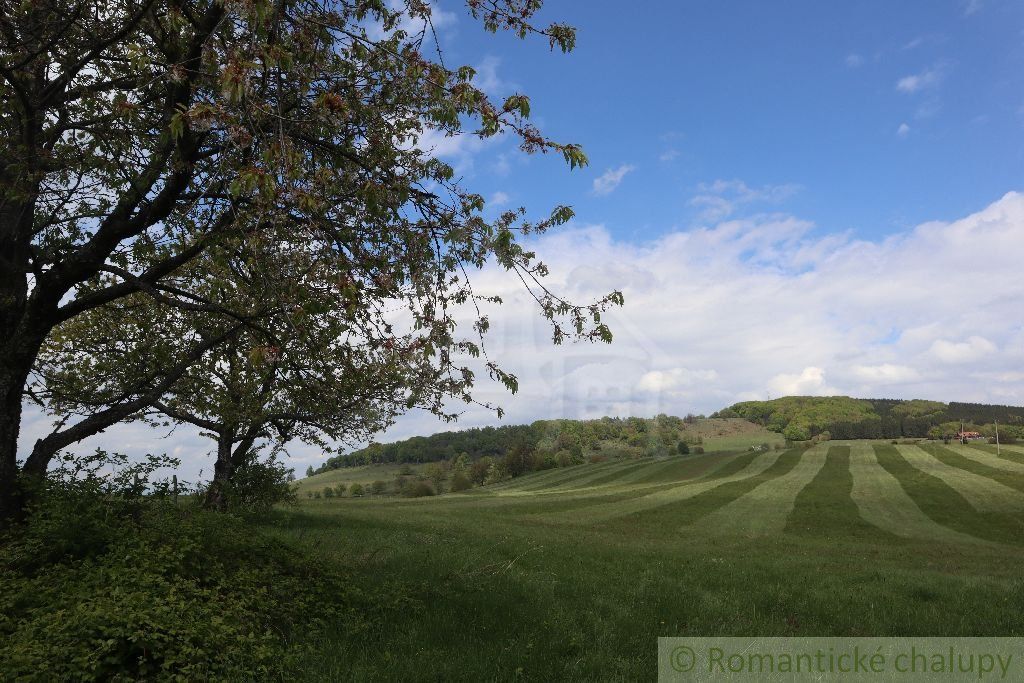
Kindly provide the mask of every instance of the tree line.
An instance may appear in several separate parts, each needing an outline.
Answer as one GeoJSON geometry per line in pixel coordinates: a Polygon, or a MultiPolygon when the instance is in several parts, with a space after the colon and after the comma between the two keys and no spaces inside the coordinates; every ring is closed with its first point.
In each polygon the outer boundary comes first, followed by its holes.
{"type": "Polygon", "coordinates": [[[947,438],[959,433],[961,422],[972,431],[994,436],[994,426],[998,421],[1001,436],[1009,438],[1024,438],[1024,407],[954,402],[946,403],[925,400],[861,399],[839,396],[835,397],[785,397],[768,401],[748,401],[735,404],[714,414],[719,417],[743,417],[782,434],[791,441],[805,441],[823,435],[835,439],[947,438]]]}

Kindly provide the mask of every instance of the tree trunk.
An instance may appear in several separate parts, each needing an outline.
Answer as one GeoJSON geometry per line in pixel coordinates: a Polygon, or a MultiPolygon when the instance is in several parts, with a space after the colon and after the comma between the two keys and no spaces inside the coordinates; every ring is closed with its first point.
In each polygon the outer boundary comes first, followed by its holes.
{"type": "Polygon", "coordinates": [[[210,509],[219,510],[226,509],[228,502],[228,490],[235,467],[232,457],[233,433],[226,431],[218,435],[217,446],[217,457],[214,467],[214,476],[207,491],[204,506],[210,509]]]}

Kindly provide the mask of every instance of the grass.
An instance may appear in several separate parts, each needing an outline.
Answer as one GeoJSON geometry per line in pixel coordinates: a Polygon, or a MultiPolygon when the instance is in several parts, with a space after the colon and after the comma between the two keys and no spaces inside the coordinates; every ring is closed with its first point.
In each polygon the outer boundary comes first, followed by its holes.
{"type": "Polygon", "coordinates": [[[1018,494],[998,468],[981,469],[968,457],[850,441],[781,452],[714,455],[573,467],[578,482],[544,471],[498,487],[434,498],[309,501],[278,513],[266,531],[307,546],[342,566],[363,588],[396,597],[405,607],[380,617],[375,628],[356,637],[341,630],[319,643],[318,655],[305,661],[294,677],[318,680],[638,680],[654,678],[657,635],[1024,635],[1024,586],[1018,570],[1024,558],[1024,508],[979,511],[957,487],[984,485],[1018,494]],[[929,460],[963,475],[943,479],[929,460]],[[758,527],[759,514],[773,521],[758,527]]]}

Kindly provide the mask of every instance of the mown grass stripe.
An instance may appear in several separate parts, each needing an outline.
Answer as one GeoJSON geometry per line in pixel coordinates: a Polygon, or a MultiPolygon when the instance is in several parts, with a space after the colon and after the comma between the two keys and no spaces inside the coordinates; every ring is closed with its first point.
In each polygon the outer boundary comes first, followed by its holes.
{"type": "Polygon", "coordinates": [[[1013,447],[1001,445],[998,449],[994,444],[978,443],[971,442],[965,447],[994,455],[1004,460],[1020,464],[1024,464],[1024,450],[1016,446],[1013,447]]]}
{"type": "Polygon", "coordinates": [[[979,512],[1024,512],[1024,494],[1009,487],[985,477],[946,463],[930,452],[919,446],[896,446],[897,450],[912,465],[922,471],[937,477],[954,489],[979,512]]]}
{"type": "MultiPolygon", "coordinates": [[[[921,511],[936,522],[957,531],[986,540],[1016,545],[1024,545],[1024,524],[1009,515],[990,512],[986,513],[976,510],[959,491],[949,485],[941,478],[912,465],[896,447],[888,445],[875,445],[874,450],[880,465],[893,475],[921,511]]],[[[928,460],[935,462],[929,455],[928,460]]]]}
{"type": "Polygon", "coordinates": [[[731,478],[709,481],[710,487],[693,496],[680,501],[673,501],[668,504],[630,514],[628,519],[616,520],[621,524],[631,526],[640,525],[657,527],[674,528],[695,524],[700,520],[702,529],[718,529],[717,525],[708,523],[704,518],[754,490],[765,483],[786,475],[798,465],[801,459],[801,449],[793,449],[782,453],[773,459],[768,466],[756,474],[748,472],[749,476],[731,478]]]}
{"type": "Polygon", "coordinates": [[[850,496],[863,519],[870,524],[902,537],[921,539],[944,543],[985,543],[981,539],[955,531],[938,523],[922,511],[908,494],[900,482],[886,469],[881,466],[871,445],[866,443],[855,443],[851,446],[849,468],[853,481],[850,496]]]}
{"type": "Polygon", "coordinates": [[[802,490],[814,480],[824,465],[827,448],[823,446],[816,446],[803,452],[795,466],[783,475],[767,480],[704,518],[701,523],[711,528],[718,528],[723,533],[733,533],[751,536],[781,533],[786,527],[787,521],[802,490]]]}
{"type": "Polygon", "coordinates": [[[638,473],[645,474],[654,466],[663,462],[659,461],[634,462],[630,465],[611,472],[600,472],[595,475],[563,485],[562,490],[571,490],[579,488],[614,486],[620,484],[624,479],[628,480],[629,476],[638,473]]]}
{"type": "Polygon", "coordinates": [[[593,472],[606,469],[621,463],[621,461],[614,460],[595,464],[584,464],[532,473],[489,487],[493,490],[508,491],[512,490],[524,492],[553,487],[558,483],[580,477],[593,472]]]}
{"type": "Polygon", "coordinates": [[[705,477],[679,485],[658,488],[655,492],[646,494],[624,501],[590,506],[574,512],[566,513],[557,520],[573,523],[588,524],[633,514],[689,499],[709,490],[729,482],[757,476],[769,468],[778,459],[778,455],[774,453],[753,454],[753,458],[735,458],[705,477]]]}
{"type": "Polygon", "coordinates": [[[984,450],[954,443],[944,447],[945,448],[971,460],[996,468],[1012,472],[1016,472],[1024,474],[1024,463],[998,456],[994,449],[991,452],[984,450]]]}
{"type": "MultiPolygon", "coordinates": [[[[812,481],[797,494],[785,526],[786,533],[832,539],[856,538],[865,540],[889,542],[898,540],[898,536],[866,520],[852,497],[855,483],[851,461],[852,448],[848,445],[836,445],[828,447],[823,464],[812,481]]],[[[858,451],[858,459],[862,459],[864,454],[858,451]]],[[[878,467],[876,462],[872,467],[878,467]]]]}
{"type": "MultiPolygon", "coordinates": [[[[919,447],[947,465],[961,469],[986,478],[1007,487],[1024,492],[1024,472],[1017,472],[1009,471],[1004,467],[995,467],[987,463],[968,457],[949,448],[935,444],[924,444],[919,447]]],[[[990,459],[998,462],[997,458],[990,459]]]]}
{"type": "Polygon", "coordinates": [[[651,459],[644,462],[638,462],[634,460],[629,460],[621,462],[621,466],[598,471],[560,483],[552,488],[562,492],[577,489],[590,487],[599,485],[601,481],[612,480],[619,476],[633,471],[639,467],[649,467],[652,463],[651,459]]]}

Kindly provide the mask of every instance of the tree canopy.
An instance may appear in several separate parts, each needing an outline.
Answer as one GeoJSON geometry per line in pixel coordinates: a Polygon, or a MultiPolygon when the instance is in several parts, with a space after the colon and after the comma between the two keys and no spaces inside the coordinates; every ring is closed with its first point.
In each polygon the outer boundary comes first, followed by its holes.
{"type": "MultiPolygon", "coordinates": [[[[430,4],[417,0],[116,0],[104,3],[40,0],[0,3],[0,324],[0,517],[20,508],[17,479],[44,472],[55,452],[120,421],[150,410],[170,393],[182,397],[223,345],[284,348],[280,323],[286,310],[330,318],[365,355],[384,354],[416,375],[413,401],[450,418],[445,398],[471,401],[477,357],[488,374],[514,391],[517,380],[486,355],[487,305],[501,302],[474,290],[468,273],[493,262],[520,279],[552,326],[552,339],[611,340],[600,313],[623,301],[618,291],[583,305],[564,300],[542,283],[548,269],[519,240],[571,219],[572,209],[559,205],[541,220],[528,220],[521,209],[485,221],[483,198],[456,183],[453,170],[422,145],[425,134],[516,137],[526,153],[556,152],[573,168],[587,162],[579,146],[548,140],[530,122],[530,99],[519,93],[495,103],[475,85],[472,67],[448,67],[426,39],[432,32],[430,4]],[[53,378],[68,377],[39,354],[55,344],[88,371],[105,372],[106,358],[80,360],[111,346],[91,333],[133,306],[132,316],[154,316],[155,326],[127,322],[123,352],[133,359],[152,334],[176,335],[142,363],[118,368],[108,389],[72,396],[73,383],[50,386],[53,378]],[[43,402],[58,388],[66,405],[88,405],[84,415],[63,421],[24,455],[17,450],[23,399],[30,395],[43,402]],[[233,297],[234,282],[283,252],[290,267],[270,271],[265,298],[233,297]],[[457,313],[469,309],[475,321],[465,333],[458,331],[457,313]],[[99,310],[97,317],[78,326],[80,316],[99,310]]],[[[530,22],[542,4],[535,0],[467,0],[468,11],[490,31],[509,30],[521,37],[541,36],[552,49],[571,50],[576,33],[563,23],[538,28],[530,22]]]]}

